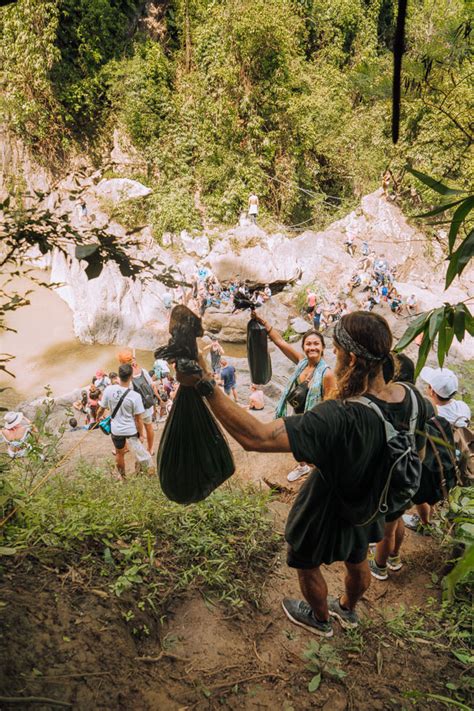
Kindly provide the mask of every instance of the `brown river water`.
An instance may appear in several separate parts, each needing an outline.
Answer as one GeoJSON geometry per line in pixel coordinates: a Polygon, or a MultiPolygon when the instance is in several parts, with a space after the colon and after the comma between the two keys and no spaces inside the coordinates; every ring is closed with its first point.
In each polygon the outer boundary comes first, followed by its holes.
{"type": "MultiPolygon", "coordinates": [[[[129,344],[102,345],[98,344],[83,344],[74,336],[72,314],[66,303],[52,290],[35,285],[26,278],[15,282],[15,288],[20,292],[33,289],[29,297],[31,304],[10,314],[6,324],[17,332],[0,332],[0,353],[13,355],[14,359],[7,366],[14,375],[14,379],[0,371],[0,388],[9,388],[0,394],[0,402],[4,407],[13,408],[20,402],[45,395],[45,387],[49,387],[54,395],[58,396],[90,383],[95,371],[100,368],[107,372],[118,369],[117,354],[120,348],[129,344]]],[[[136,349],[137,361],[146,369],[151,369],[154,359],[152,352],[136,349]]],[[[225,344],[226,355],[243,358],[246,353],[245,344],[225,344]]],[[[44,272],[38,275],[47,282],[47,276],[44,272]]]]}

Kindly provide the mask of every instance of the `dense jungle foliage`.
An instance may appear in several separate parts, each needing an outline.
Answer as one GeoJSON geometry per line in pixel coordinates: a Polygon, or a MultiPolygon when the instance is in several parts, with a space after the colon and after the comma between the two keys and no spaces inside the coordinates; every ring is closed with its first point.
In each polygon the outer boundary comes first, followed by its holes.
{"type": "Polygon", "coordinates": [[[171,0],[162,3],[139,0],[22,0],[0,11],[1,112],[5,123],[31,145],[44,162],[59,165],[80,149],[98,157],[117,126],[137,147],[139,160],[134,174],[155,189],[146,209],[157,232],[235,221],[251,189],[259,193],[267,220],[320,225],[380,184],[381,175],[389,165],[396,177],[407,160],[428,174],[454,181],[462,187],[473,181],[468,149],[471,144],[468,4],[460,0],[421,0],[409,3],[400,144],[393,148],[390,138],[392,46],[396,9],[395,0],[171,0]]]}

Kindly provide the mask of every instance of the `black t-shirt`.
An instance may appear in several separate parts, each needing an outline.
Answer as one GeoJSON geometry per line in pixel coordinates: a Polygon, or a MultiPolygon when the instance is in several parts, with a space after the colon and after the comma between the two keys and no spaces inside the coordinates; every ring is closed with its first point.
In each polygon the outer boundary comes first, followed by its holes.
{"type": "MultiPolygon", "coordinates": [[[[385,434],[383,424],[378,415],[363,404],[331,400],[319,404],[303,415],[284,418],[292,452],[296,460],[314,464],[317,468],[302,487],[289,514],[285,536],[294,551],[303,558],[317,565],[338,560],[345,560],[354,548],[366,546],[368,542],[380,540],[383,535],[383,517],[366,527],[355,527],[341,517],[338,511],[338,498],[360,504],[365,492],[379,481],[385,481],[388,472],[385,465],[385,434]]],[[[379,407],[384,415],[398,430],[408,429],[411,412],[411,397],[408,391],[401,403],[388,403],[373,396],[369,396],[379,407]]],[[[426,418],[426,403],[416,388],[412,388],[417,398],[418,411],[416,443],[419,450],[423,448],[425,441],[423,434],[426,418]]]]}

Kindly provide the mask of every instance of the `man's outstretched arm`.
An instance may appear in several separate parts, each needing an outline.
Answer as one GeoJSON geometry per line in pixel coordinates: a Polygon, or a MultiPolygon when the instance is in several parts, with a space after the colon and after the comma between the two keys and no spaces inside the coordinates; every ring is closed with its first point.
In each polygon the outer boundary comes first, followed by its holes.
{"type": "MultiPolygon", "coordinates": [[[[284,422],[282,418],[266,423],[262,422],[234,402],[216,386],[211,394],[207,398],[210,408],[218,420],[232,437],[247,451],[278,452],[291,452],[289,440],[284,422]]],[[[181,383],[181,387],[194,386],[199,379],[195,376],[190,376],[177,372],[177,379],[181,383]]]]}

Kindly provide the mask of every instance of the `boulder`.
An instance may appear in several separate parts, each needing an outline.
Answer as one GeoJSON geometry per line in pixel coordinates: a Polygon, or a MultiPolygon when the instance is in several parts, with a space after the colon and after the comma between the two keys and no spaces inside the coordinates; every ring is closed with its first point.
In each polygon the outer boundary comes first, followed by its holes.
{"type": "Polygon", "coordinates": [[[291,326],[294,331],[298,334],[303,334],[311,328],[311,324],[307,321],[300,317],[297,317],[291,321],[291,326]]]}
{"type": "Polygon", "coordinates": [[[95,194],[99,197],[112,201],[114,203],[134,198],[144,197],[150,194],[152,190],[137,181],[126,178],[114,178],[101,180],[95,188],[95,194]]]}
{"type": "Polygon", "coordinates": [[[204,235],[199,237],[193,237],[185,230],[183,230],[180,235],[180,239],[182,247],[187,254],[195,254],[199,257],[204,258],[209,252],[210,248],[208,236],[204,235]]]}
{"type": "MultiPolygon", "coordinates": [[[[250,316],[249,311],[245,311],[233,312],[231,306],[224,306],[219,309],[213,307],[206,309],[203,319],[203,329],[217,335],[223,341],[238,343],[246,342],[247,326],[250,316]]],[[[276,328],[282,332],[288,328],[289,319],[291,312],[289,308],[283,304],[280,295],[276,295],[258,309],[258,314],[276,328]]]]}
{"type": "MultiPolygon", "coordinates": [[[[138,348],[149,349],[156,347],[156,343],[167,340],[167,324],[169,315],[161,299],[166,287],[160,282],[155,280],[143,281],[123,277],[115,263],[106,263],[100,276],[93,280],[88,280],[82,263],[72,257],[66,258],[61,252],[54,252],[52,259],[50,281],[65,284],[57,289],[57,293],[70,307],[73,313],[73,324],[75,335],[84,343],[110,343],[127,344],[138,348]]],[[[154,254],[166,264],[169,264],[169,256],[157,247],[154,254]]]]}

